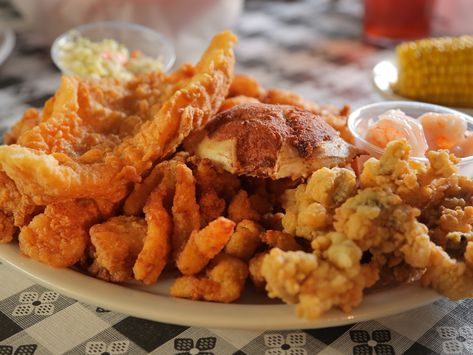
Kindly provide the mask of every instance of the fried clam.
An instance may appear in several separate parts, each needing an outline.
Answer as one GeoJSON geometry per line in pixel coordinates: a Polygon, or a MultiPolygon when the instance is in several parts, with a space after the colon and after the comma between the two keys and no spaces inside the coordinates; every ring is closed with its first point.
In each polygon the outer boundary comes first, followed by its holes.
{"type": "Polygon", "coordinates": [[[290,189],[285,192],[283,200],[283,205],[285,213],[282,219],[282,224],[285,232],[309,239],[318,232],[327,229],[332,225],[335,209],[341,205],[350,197],[356,193],[356,177],[352,170],[337,167],[330,169],[324,167],[316,171],[311,175],[306,184],[299,184],[296,189],[290,189]]]}
{"type": "Polygon", "coordinates": [[[361,303],[364,289],[370,287],[377,281],[379,276],[376,268],[370,265],[361,265],[362,250],[352,241],[348,240],[341,233],[333,232],[326,235],[328,243],[324,243],[323,249],[319,250],[319,255],[298,251],[283,251],[277,248],[272,249],[262,260],[261,273],[264,278],[269,296],[273,298],[278,297],[289,303],[295,303],[297,315],[309,319],[315,319],[333,307],[337,307],[346,312],[350,312],[352,308],[361,303]]]}
{"type": "Polygon", "coordinates": [[[431,244],[427,227],[416,219],[421,214],[418,209],[404,203],[400,197],[387,190],[379,188],[366,188],[358,191],[356,195],[346,200],[336,211],[333,225],[336,231],[345,235],[348,239],[353,241],[364,251],[369,250],[377,261],[384,261],[388,258],[405,262],[415,268],[424,268],[428,265],[431,251],[431,244]]]}
{"type": "Polygon", "coordinates": [[[89,272],[97,277],[108,281],[119,282],[129,281],[133,279],[133,266],[143,246],[147,230],[147,225],[144,219],[133,216],[117,216],[109,219],[103,223],[92,226],[89,231],[91,239],[91,256],[93,260],[92,264],[88,268],[89,272]]]}
{"type": "Polygon", "coordinates": [[[256,104],[239,105],[217,115],[205,127],[203,131],[197,133],[190,140],[188,146],[199,157],[208,159],[232,174],[277,179],[288,177],[295,179],[308,176],[314,171],[324,166],[329,167],[347,165],[360,151],[340,138],[339,134],[322,119],[310,112],[288,106],[261,104],[256,104]]]}
{"type": "Polygon", "coordinates": [[[451,299],[456,300],[473,297],[473,237],[472,233],[451,233],[448,237],[455,246],[445,250],[439,246],[433,245],[429,265],[421,278],[421,282],[423,286],[432,288],[451,299]]]}
{"type": "Polygon", "coordinates": [[[428,164],[424,164],[418,161],[410,159],[410,147],[405,139],[400,139],[389,143],[379,160],[375,158],[371,158],[365,162],[360,178],[361,187],[377,187],[390,190],[401,197],[406,203],[418,208],[424,208],[432,198],[433,194],[437,187],[431,184],[437,179],[449,177],[457,173],[458,169],[456,165],[458,159],[447,151],[431,151],[427,152],[428,164]]]}
{"type": "Polygon", "coordinates": [[[172,77],[169,83],[163,74],[155,73],[126,82],[119,82],[111,80],[88,81],[73,77],[63,77],[60,88],[54,97],[46,105],[39,124],[21,133],[15,144],[0,146],[0,168],[14,181],[21,192],[29,196],[38,204],[45,204],[77,198],[98,198],[116,201],[122,197],[130,183],[139,181],[142,175],[151,168],[154,162],[171,154],[189,133],[205,124],[219,108],[227,93],[233,77],[234,56],[232,48],[237,38],[230,32],[223,32],[214,37],[191,76],[183,81],[172,77]]]}

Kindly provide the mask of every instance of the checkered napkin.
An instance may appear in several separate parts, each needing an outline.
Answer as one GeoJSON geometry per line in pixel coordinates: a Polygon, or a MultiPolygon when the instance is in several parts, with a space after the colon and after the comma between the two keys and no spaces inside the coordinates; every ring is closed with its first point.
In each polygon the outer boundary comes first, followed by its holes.
{"type": "MultiPolygon", "coordinates": [[[[207,354],[263,354],[267,355],[340,354],[366,355],[371,354],[473,354],[473,300],[456,303],[444,300],[403,314],[347,326],[313,330],[255,331],[208,329],[171,325],[131,317],[101,308],[81,303],[35,284],[24,276],[0,264],[0,355],[55,354],[207,354]]],[[[330,11],[327,0],[313,0],[302,2],[247,2],[245,11],[237,27],[240,41],[236,49],[238,61],[237,71],[255,75],[266,87],[277,86],[293,90],[314,101],[340,105],[348,102],[354,107],[379,100],[370,83],[369,75],[373,65],[383,54],[359,43],[361,1],[339,0],[337,11],[330,11]]],[[[57,87],[59,76],[48,60],[48,49],[31,47],[20,38],[14,54],[0,74],[0,135],[30,106],[41,106],[57,87]]],[[[7,2],[0,0],[0,13],[7,2]]]]}
{"type": "Polygon", "coordinates": [[[322,329],[271,331],[251,331],[197,328],[159,323],[119,314],[102,308],[84,304],[33,283],[23,275],[0,263],[0,355],[59,354],[176,354],[182,355],[243,354],[286,355],[322,354],[387,355],[402,353],[416,355],[441,353],[446,354],[473,354],[473,299],[457,303],[443,300],[421,308],[394,316],[351,325],[322,329]]]}

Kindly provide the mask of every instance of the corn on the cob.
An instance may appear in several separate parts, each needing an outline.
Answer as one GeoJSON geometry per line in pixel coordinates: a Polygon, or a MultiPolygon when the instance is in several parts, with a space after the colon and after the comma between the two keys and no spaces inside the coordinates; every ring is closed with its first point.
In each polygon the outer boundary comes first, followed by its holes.
{"type": "Polygon", "coordinates": [[[394,91],[401,95],[412,99],[460,107],[473,107],[473,34],[459,37],[451,37],[428,39],[402,43],[396,49],[398,72],[398,80],[393,86],[394,91]]]}

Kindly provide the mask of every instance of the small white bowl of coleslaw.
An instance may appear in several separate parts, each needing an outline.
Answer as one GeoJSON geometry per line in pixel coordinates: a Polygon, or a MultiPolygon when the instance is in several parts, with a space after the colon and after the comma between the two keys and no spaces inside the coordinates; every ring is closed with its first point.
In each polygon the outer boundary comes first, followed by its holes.
{"type": "Polygon", "coordinates": [[[51,48],[51,54],[53,61],[63,74],[70,75],[78,75],[85,78],[104,78],[129,79],[138,74],[159,70],[166,72],[173,66],[175,59],[175,51],[171,42],[162,34],[149,28],[139,25],[126,22],[114,21],[105,21],[87,24],[76,27],[58,37],[54,42],[51,48]]]}
{"type": "MultiPolygon", "coordinates": [[[[423,128],[427,128],[422,118],[433,112],[434,117],[444,115],[450,118],[454,118],[450,122],[445,120],[437,122],[430,126],[443,135],[451,135],[458,126],[464,131],[464,138],[463,143],[465,147],[464,151],[469,153],[460,158],[458,165],[460,174],[468,176],[473,176],[473,137],[473,118],[466,114],[456,110],[437,105],[410,101],[390,101],[371,104],[360,108],[352,112],[348,119],[348,127],[354,138],[354,145],[365,151],[371,156],[378,158],[382,155],[384,148],[373,143],[373,139],[372,135],[377,133],[373,129],[378,123],[381,117],[392,110],[399,110],[403,113],[416,121],[412,131],[419,129],[423,132],[423,128]]],[[[425,145],[422,141],[424,137],[417,134],[412,134],[408,140],[414,152],[418,146],[425,145]]],[[[398,128],[389,124],[384,126],[386,136],[394,136],[393,132],[398,128]]],[[[427,160],[423,154],[418,154],[410,158],[427,163],[427,160]]],[[[430,137],[426,134],[428,145],[426,150],[437,149],[432,147],[430,137]]],[[[456,147],[452,147],[450,150],[456,153],[456,147]]]]}

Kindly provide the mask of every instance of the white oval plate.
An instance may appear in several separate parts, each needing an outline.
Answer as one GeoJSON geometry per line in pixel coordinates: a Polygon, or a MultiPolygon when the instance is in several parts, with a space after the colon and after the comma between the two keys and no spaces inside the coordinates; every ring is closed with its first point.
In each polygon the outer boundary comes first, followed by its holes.
{"type": "Polygon", "coordinates": [[[145,286],[131,283],[122,285],[114,284],[93,278],[73,269],[54,269],[21,255],[16,244],[0,245],[0,259],[40,284],[80,301],[134,316],[167,323],[210,328],[259,329],[296,329],[319,328],[348,324],[392,315],[431,303],[441,297],[435,292],[415,284],[400,286],[368,294],[361,305],[348,314],[335,310],[330,311],[317,320],[310,322],[295,317],[294,307],[270,300],[262,294],[246,292],[237,303],[224,304],[177,299],[169,296],[169,288],[173,280],[172,275],[164,275],[155,286],[145,286]]]}
{"type": "MultiPolygon", "coordinates": [[[[404,100],[413,101],[408,98],[399,95],[395,93],[392,89],[392,85],[397,81],[398,75],[397,67],[395,61],[393,57],[387,57],[379,62],[375,65],[372,71],[372,80],[375,87],[380,94],[385,98],[389,100],[404,100]]],[[[460,111],[468,114],[473,115],[473,108],[461,108],[451,107],[460,111]]]]}

